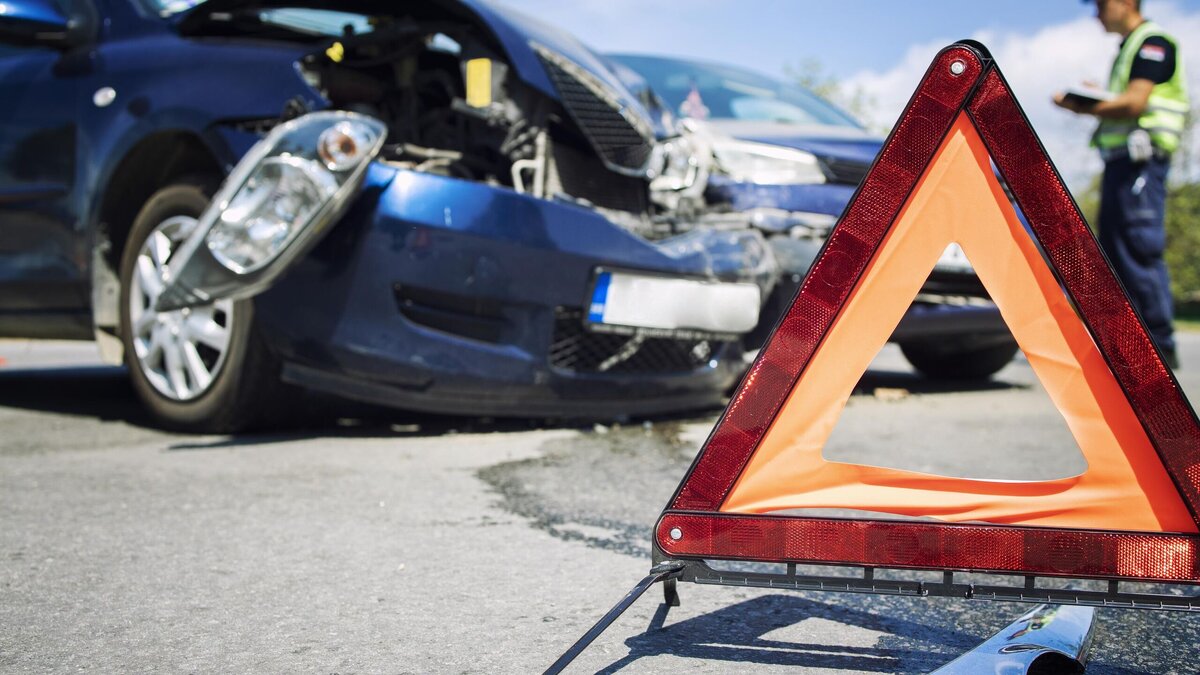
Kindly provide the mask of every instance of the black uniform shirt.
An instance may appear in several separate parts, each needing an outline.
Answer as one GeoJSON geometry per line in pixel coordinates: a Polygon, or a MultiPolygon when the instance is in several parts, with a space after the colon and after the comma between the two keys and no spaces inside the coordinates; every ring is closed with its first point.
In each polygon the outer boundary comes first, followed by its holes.
{"type": "Polygon", "coordinates": [[[1174,73],[1176,64],[1176,49],[1169,41],[1159,36],[1150,36],[1144,40],[1133,60],[1129,79],[1147,79],[1159,85],[1170,80],[1174,73]]]}

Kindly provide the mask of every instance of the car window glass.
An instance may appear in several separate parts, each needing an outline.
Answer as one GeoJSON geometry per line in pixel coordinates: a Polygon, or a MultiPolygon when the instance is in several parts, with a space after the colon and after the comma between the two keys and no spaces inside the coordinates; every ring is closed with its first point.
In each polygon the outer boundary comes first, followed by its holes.
{"type": "Polygon", "coordinates": [[[653,57],[617,56],[617,60],[641,74],[672,111],[688,116],[712,119],[729,119],[861,127],[851,116],[801,86],[779,81],[734,67],[653,57]]]}
{"type": "Polygon", "coordinates": [[[787,102],[770,98],[748,97],[735,97],[729,100],[729,109],[732,117],[743,120],[766,120],[793,123],[820,123],[819,119],[801,107],[787,102]]]}
{"type": "Polygon", "coordinates": [[[263,11],[259,14],[260,20],[303,32],[334,36],[346,34],[362,34],[374,30],[369,18],[361,14],[329,10],[283,8],[263,11]]]}
{"type": "MultiPolygon", "coordinates": [[[[55,51],[55,47],[40,45],[18,45],[0,42],[0,58],[6,58],[42,51],[55,51]]],[[[64,16],[69,15],[72,8],[77,8],[83,0],[52,0],[51,4],[53,4],[64,16]]],[[[2,10],[3,3],[0,3],[0,10],[2,10]]]]}

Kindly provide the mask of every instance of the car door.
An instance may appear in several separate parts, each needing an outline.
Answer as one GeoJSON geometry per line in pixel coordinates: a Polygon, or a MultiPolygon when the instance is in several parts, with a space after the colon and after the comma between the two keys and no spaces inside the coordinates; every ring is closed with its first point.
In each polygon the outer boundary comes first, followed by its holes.
{"type": "Polygon", "coordinates": [[[87,49],[64,51],[52,46],[0,43],[0,335],[38,337],[85,337],[90,334],[88,276],[89,255],[87,239],[80,230],[76,205],[78,151],[77,114],[82,77],[91,67],[87,49]]]}

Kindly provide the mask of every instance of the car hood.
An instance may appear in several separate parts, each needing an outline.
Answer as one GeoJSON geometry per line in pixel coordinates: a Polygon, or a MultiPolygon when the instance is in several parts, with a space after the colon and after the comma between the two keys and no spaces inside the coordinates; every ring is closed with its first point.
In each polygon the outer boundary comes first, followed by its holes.
{"type": "Polygon", "coordinates": [[[825,125],[808,125],[762,121],[724,120],[706,120],[706,124],[718,132],[738,139],[788,147],[806,151],[821,157],[869,164],[873,161],[883,145],[883,139],[857,128],[825,125]]]}
{"type": "Polygon", "coordinates": [[[489,30],[508,56],[514,72],[522,81],[554,99],[562,100],[533,46],[539,45],[568,59],[606,84],[620,103],[640,116],[661,132],[659,116],[651,114],[610,67],[606,60],[572,35],[512,9],[484,0],[425,0],[415,3],[375,0],[208,0],[180,16],[179,26],[184,33],[193,33],[210,17],[223,13],[261,9],[300,8],[383,14],[391,12],[402,13],[414,7],[424,10],[433,7],[466,17],[472,17],[489,30]]]}

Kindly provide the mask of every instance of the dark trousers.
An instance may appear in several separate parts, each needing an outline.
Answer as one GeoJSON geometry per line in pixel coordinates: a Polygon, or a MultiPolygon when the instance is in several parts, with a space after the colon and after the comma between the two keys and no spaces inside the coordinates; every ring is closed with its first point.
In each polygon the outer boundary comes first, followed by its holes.
{"type": "Polygon", "coordinates": [[[1157,345],[1164,351],[1173,351],[1175,347],[1172,324],[1173,308],[1167,269],[1164,259],[1166,180],[1170,159],[1157,157],[1142,163],[1134,163],[1126,158],[1110,160],[1106,163],[1103,179],[1099,220],[1099,239],[1102,249],[1112,264],[1134,307],[1138,311],[1157,345]]]}

